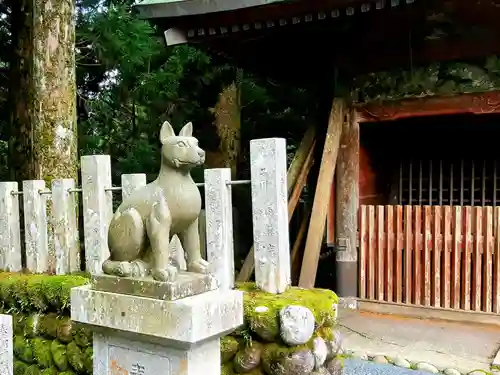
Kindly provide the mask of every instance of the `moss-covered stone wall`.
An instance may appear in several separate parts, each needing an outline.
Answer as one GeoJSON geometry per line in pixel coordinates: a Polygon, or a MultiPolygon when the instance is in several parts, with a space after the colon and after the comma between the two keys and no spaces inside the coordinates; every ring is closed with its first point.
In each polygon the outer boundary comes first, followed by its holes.
{"type": "Polygon", "coordinates": [[[416,66],[411,69],[407,67],[387,71],[371,73],[354,78],[351,93],[352,101],[364,103],[380,100],[394,100],[435,95],[448,95],[484,92],[500,89],[500,56],[491,56],[482,60],[472,61],[453,61],[443,62],[422,66],[416,66]]]}
{"type": "Polygon", "coordinates": [[[92,335],[90,331],[72,324],[69,316],[70,296],[71,287],[85,285],[89,280],[84,276],[73,275],[63,276],[25,275],[6,273],[0,273],[0,309],[2,313],[13,315],[14,375],[92,375],[92,335]]]}
{"type": "MultiPolygon", "coordinates": [[[[339,335],[336,331],[337,296],[329,290],[318,289],[308,290],[292,288],[280,295],[268,294],[257,289],[253,283],[243,283],[237,287],[244,292],[244,326],[221,340],[222,375],[232,375],[237,373],[255,375],[340,375],[343,365],[343,357],[339,335]],[[296,321],[288,315],[288,325],[284,321],[283,311],[291,306],[307,314],[296,321]],[[291,346],[290,339],[303,341],[291,346]],[[310,332],[303,329],[310,324],[310,332]]],[[[85,275],[52,276],[42,275],[29,275],[10,273],[0,273],[0,313],[13,314],[14,330],[14,375],[92,375],[92,335],[90,331],[70,321],[70,294],[71,288],[87,284],[89,280],[85,275]]]]}
{"type": "Polygon", "coordinates": [[[306,375],[337,375],[342,372],[343,360],[340,337],[336,329],[336,318],[338,298],[332,291],[320,289],[307,290],[298,288],[291,288],[286,292],[280,295],[267,294],[257,289],[253,283],[245,283],[237,287],[244,292],[244,326],[221,340],[222,375],[230,375],[241,373],[256,375],[306,375]],[[304,308],[312,313],[311,317],[313,329],[308,336],[305,328],[309,322],[307,316],[297,320],[295,327],[286,327],[283,316],[283,311],[291,306],[304,308]],[[291,346],[289,334],[285,333],[291,328],[295,339],[301,338],[306,341],[291,346]]]}

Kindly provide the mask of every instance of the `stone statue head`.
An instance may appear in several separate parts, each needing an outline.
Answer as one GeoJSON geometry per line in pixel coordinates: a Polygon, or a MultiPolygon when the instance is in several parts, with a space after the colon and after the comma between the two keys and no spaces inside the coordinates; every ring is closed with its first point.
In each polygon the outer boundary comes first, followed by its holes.
{"type": "Polygon", "coordinates": [[[192,136],[193,129],[191,121],[188,123],[180,130],[179,135],[176,136],[172,127],[168,121],[165,121],[162,126],[160,134],[160,139],[162,146],[162,163],[177,169],[189,169],[203,164],[205,160],[205,151],[198,146],[198,140],[192,136]]]}

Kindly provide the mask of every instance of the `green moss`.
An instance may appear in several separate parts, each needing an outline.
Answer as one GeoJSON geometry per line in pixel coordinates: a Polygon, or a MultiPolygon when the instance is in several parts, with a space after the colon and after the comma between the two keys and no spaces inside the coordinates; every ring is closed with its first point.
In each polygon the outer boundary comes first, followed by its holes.
{"type": "Polygon", "coordinates": [[[4,307],[12,309],[21,309],[17,303],[17,299],[14,292],[14,286],[18,283],[22,283],[23,279],[22,275],[18,274],[7,273],[4,277],[0,277],[0,298],[4,307]]]}
{"type": "Polygon", "coordinates": [[[262,366],[267,374],[275,374],[278,367],[280,367],[284,360],[292,354],[299,350],[308,349],[308,345],[303,345],[290,347],[276,343],[271,343],[265,345],[262,352],[262,366]]]}
{"type": "Polygon", "coordinates": [[[335,329],[332,327],[321,327],[315,331],[312,338],[320,337],[326,340],[326,341],[330,341],[334,339],[335,337],[334,333],[335,329]]]}
{"type": "Polygon", "coordinates": [[[244,292],[244,313],[245,321],[253,332],[266,341],[275,341],[279,336],[279,313],[281,309],[289,305],[300,305],[309,308],[313,313],[317,327],[332,327],[335,323],[335,307],[338,302],[338,298],[335,293],[329,290],[321,289],[304,289],[293,287],[289,288],[286,292],[278,295],[267,293],[260,290],[252,283],[245,283],[238,285],[238,289],[244,292]]]}
{"type": "Polygon", "coordinates": [[[40,368],[44,369],[49,368],[54,365],[52,357],[51,348],[51,340],[44,339],[40,338],[35,338],[32,340],[32,344],[34,357],[40,368]]]}
{"type": "Polygon", "coordinates": [[[76,372],[80,374],[85,372],[84,358],[84,354],[82,351],[74,341],[71,341],[67,346],[67,355],[68,361],[70,365],[75,371],[76,372]]]}
{"type": "Polygon", "coordinates": [[[60,319],[56,313],[49,313],[49,314],[42,316],[40,322],[40,330],[42,335],[48,338],[53,339],[57,338],[57,332],[59,324],[60,319]]]}
{"type": "Polygon", "coordinates": [[[14,360],[13,369],[14,375],[25,375],[26,370],[28,367],[28,365],[21,361],[16,360],[15,362],[14,360]]]}
{"type": "Polygon", "coordinates": [[[58,372],[56,368],[52,367],[50,368],[48,368],[41,371],[41,375],[58,375],[58,372]]]}
{"type": "Polygon", "coordinates": [[[88,283],[89,278],[81,275],[62,275],[58,276],[46,275],[36,275],[16,273],[10,273],[2,272],[0,275],[0,299],[2,307],[11,310],[27,313],[32,313],[55,312],[68,314],[70,301],[70,288],[84,285],[88,283]]]}
{"type": "Polygon", "coordinates": [[[265,375],[265,374],[264,370],[259,367],[256,368],[250,371],[245,373],[247,375],[265,375]]]}
{"type": "Polygon", "coordinates": [[[20,293],[16,296],[18,299],[22,297],[26,299],[23,300],[23,305],[29,306],[29,308],[39,312],[45,312],[49,309],[50,305],[48,300],[46,296],[43,291],[43,284],[47,277],[46,275],[33,275],[27,279],[26,284],[26,288],[22,295],[20,293]]]}
{"type": "Polygon", "coordinates": [[[23,334],[24,332],[26,320],[26,316],[21,314],[18,314],[14,313],[13,315],[12,313],[13,325],[13,330],[14,334],[23,334]]]}
{"type": "Polygon", "coordinates": [[[354,101],[368,102],[422,97],[436,95],[448,96],[458,94],[469,93],[486,92],[500,89],[500,61],[499,56],[490,56],[473,61],[457,61],[435,62],[428,65],[414,66],[411,70],[403,68],[396,68],[390,71],[374,72],[354,77],[351,96],[354,101]]]}
{"type": "Polygon", "coordinates": [[[70,318],[68,317],[60,317],[60,319],[57,330],[57,338],[61,341],[65,343],[69,343],[73,340],[72,327],[72,322],[70,318]]]}
{"type": "Polygon", "coordinates": [[[236,373],[246,373],[260,364],[262,355],[263,345],[258,342],[254,340],[251,345],[245,346],[238,351],[233,360],[233,367],[236,373]]]}
{"type": "Polygon", "coordinates": [[[222,364],[221,371],[221,375],[235,375],[235,371],[234,373],[232,362],[228,363],[227,363],[223,365],[222,364]]]}
{"type": "Polygon", "coordinates": [[[30,364],[34,363],[34,358],[32,344],[30,339],[28,339],[21,335],[16,335],[14,338],[13,349],[15,356],[24,362],[30,364]]]}
{"type": "Polygon", "coordinates": [[[89,348],[86,348],[83,354],[83,364],[87,374],[92,375],[93,371],[93,348],[91,347],[87,347],[89,348]]]}
{"type": "Polygon", "coordinates": [[[88,283],[88,278],[74,275],[62,275],[60,276],[52,276],[45,279],[43,283],[44,290],[44,294],[55,310],[56,311],[63,311],[68,309],[70,305],[70,296],[72,288],[82,286],[88,283]]]}
{"type": "Polygon", "coordinates": [[[51,351],[52,357],[56,367],[61,371],[67,371],[69,368],[69,362],[68,364],[66,345],[65,345],[58,340],[53,340],[51,344],[51,351]]]}
{"type": "Polygon", "coordinates": [[[221,361],[223,364],[231,360],[238,350],[240,344],[237,339],[231,336],[226,336],[221,338],[221,344],[220,342],[221,348],[221,361]]]}
{"type": "Polygon", "coordinates": [[[83,348],[85,348],[91,345],[92,344],[93,336],[92,331],[87,328],[80,326],[75,326],[73,323],[73,328],[72,330],[73,334],[73,338],[77,345],[83,348]]]}
{"type": "Polygon", "coordinates": [[[26,370],[24,375],[41,375],[41,369],[36,365],[30,365],[26,370]]]}
{"type": "Polygon", "coordinates": [[[63,371],[65,372],[60,372],[59,375],[74,375],[76,374],[72,371],[63,371]]]}
{"type": "Polygon", "coordinates": [[[40,331],[40,323],[42,318],[41,314],[31,314],[26,318],[24,330],[24,335],[29,338],[33,338],[38,336],[41,332],[40,331]]]}

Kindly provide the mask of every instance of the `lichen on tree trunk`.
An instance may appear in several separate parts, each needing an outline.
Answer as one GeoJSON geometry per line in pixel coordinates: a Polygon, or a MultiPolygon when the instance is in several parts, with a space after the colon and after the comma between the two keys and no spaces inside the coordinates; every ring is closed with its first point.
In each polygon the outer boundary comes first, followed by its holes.
{"type": "MultiPolygon", "coordinates": [[[[46,180],[48,189],[53,179],[69,178],[78,179],[78,160],[75,61],[75,0],[19,0],[12,2],[12,28],[14,51],[14,59],[11,63],[11,80],[10,97],[12,112],[10,128],[9,157],[12,178],[18,181],[40,179],[46,180]]],[[[49,272],[55,271],[55,253],[52,241],[53,223],[49,221],[48,225],[49,237],[49,272]]],[[[50,218],[51,200],[47,204],[47,213],[50,218]]]]}
{"type": "Polygon", "coordinates": [[[12,76],[14,80],[11,98],[14,106],[12,120],[10,151],[11,165],[17,180],[36,179],[43,179],[49,182],[55,178],[77,178],[78,165],[76,109],[75,52],[75,0],[23,0],[14,6],[16,18],[12,29],[17,30],[15,43],[16,47],[16,60],[13,65],[12,76]]]}

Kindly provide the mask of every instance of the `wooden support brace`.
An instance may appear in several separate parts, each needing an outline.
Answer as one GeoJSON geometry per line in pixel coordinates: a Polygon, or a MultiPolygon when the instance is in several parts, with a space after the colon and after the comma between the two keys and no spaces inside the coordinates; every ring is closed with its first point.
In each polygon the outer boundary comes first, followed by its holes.
{"type": "Polygon", "coordinates": [[[319,258],[326,222],[326,217],[328,210],[328,203],[335,172],[336,162],[340,144],[340,139],[344,117],[344,100],[335,98],[332,105],[319,173],[308,232],[299,282],[299,287],[306,288],[313,288],[315,282],[319,258]]]}

